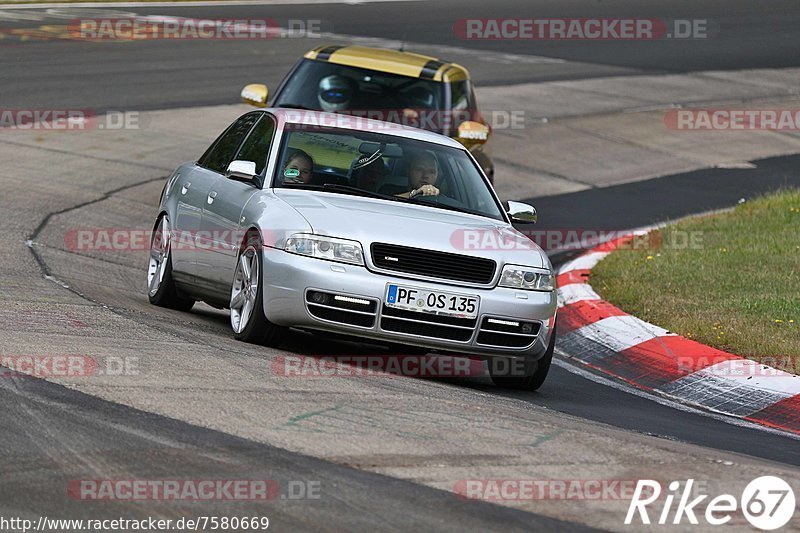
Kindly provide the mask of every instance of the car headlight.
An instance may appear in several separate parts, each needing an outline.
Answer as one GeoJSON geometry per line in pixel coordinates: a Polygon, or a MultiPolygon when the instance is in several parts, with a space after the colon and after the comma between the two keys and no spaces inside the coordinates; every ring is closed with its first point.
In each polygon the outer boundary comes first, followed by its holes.
{"type": "Polygon", "coordinates": [[[539,268],[514,265],[505,265],[500,279],[499,286],[526,290],[547,291],[552,291],[555,287],[555,278],[550,270],[539,268]]]}
{"type": "Polygon", "coordinates": [[[362,246],[359,242],[345,239],[311,234],[296,234],[287,239],[284,250],[288,252],[326,260],[348,263],[363,266],[364,262],[362,246]]]}

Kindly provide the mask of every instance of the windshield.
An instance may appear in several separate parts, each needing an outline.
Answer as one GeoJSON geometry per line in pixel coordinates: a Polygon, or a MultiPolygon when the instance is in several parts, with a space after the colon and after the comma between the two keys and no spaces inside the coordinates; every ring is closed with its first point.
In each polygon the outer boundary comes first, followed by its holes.
{"type": "Polygon", "coordinates": [[[314,126],[288,124],[282,144],[279,162],[273,182],[273,187],[321,190],[343,194],[373,197],[388,201],[413,203],[442,209],[469,213],[505,221],[500,208],[479,170],[465,150],[380,133],[314,126]]]}
{"type": "Polygon", "coordinates": [[[298,66],[272,105],[276,107],[292,107],[348,114],[414,126],[433,131],[440,132],[449,125],[445,123],[446,117],[439,116],[445,108],[445,84],[430,80],[305,59],[298,66]]]}

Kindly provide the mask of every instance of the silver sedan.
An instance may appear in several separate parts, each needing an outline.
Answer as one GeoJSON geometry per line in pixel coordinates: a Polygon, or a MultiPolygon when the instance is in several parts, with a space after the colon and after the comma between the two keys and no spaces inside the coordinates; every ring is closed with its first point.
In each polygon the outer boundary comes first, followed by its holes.
{"type": "Polygon", "coordinates": [[[534,208],[515,202],[502,204],[470,152],[457,142],[435,133],[357,117],[291,109],[266,109],[245,114],[228,127],[198,160],[180,165],[163,189],[152,239],[148,273],[149,300],[152,304],[188,311],[197,300],[231,311],[231,326],[237,340],[277,346],[290,327],[352,335],[381,342],[485,358],[497,385],[532,390],[541,386],[549,369],[555,341],[556,289],[551,263],[541,249],[512,226],[511,222],[533,222],[536,216],[534,208]]]}

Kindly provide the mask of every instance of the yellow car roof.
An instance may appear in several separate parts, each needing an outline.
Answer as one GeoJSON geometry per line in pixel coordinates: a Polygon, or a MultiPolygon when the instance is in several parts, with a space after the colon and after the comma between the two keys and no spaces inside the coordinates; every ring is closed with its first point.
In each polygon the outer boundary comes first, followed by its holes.
{"type": "Polygon", "coordinates": [[[383,72],[444,82],[455,82],[469,79],[469,73],[463,66],[453,63],[443,62],[436,58],[414,53],[388,49],[359,46],[320,46],[305,54],[305,58],[313,60],[322,61],[383,72]]]}

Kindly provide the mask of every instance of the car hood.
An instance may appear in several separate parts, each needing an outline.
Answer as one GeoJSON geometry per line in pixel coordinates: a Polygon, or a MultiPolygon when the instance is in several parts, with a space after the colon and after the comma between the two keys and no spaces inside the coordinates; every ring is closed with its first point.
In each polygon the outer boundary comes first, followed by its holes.
{"type": "Polygon", "coordinates": [[[441,209],[349,195],[308,191],[298,191],[275,189],[275,194],[301,214],[313,228],[314,233],[360,241],[364,247],[365,253],[369,254],[370,245],[375,242],[385,243],[493,259],[500,264],[518,264],[537,267],[551,268],[549,261],[539,246],[508,224],[504,222],[441,209]]]}

